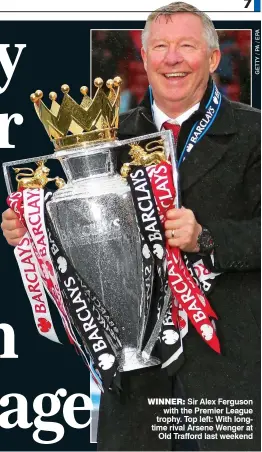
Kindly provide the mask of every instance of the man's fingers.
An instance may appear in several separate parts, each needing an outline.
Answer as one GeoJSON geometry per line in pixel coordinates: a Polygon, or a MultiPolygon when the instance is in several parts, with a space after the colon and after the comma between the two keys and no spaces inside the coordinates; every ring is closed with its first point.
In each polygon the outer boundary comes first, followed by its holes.
{"type": "Polygon", "coordinates": [[[183,237],[179,237],[177,238],[169,238],[167,241],[170,247],[177,247],[181,249],[184,249],[182,248],[186,247],[186,243],[183,237]]]}
{"type": "Polygon", "coordinates": [[[8,242],[18,239],[18,244],[19,242],[26,232],[26,228],[17,228],[19,229],[14,229],[10,231],[6,229],[3,232],[3,234],[8,242]]]}
{"type": "Polygon", "coordinates": [[[25,228],[20,221],[16,218],[17,219],[5,220],[2,222],[1,227],[3,231],[6,230],[11,231],[17,229],[25,229],[25,228]]]}
{"type": "Polygon", "coordinates": [[[166,220],[164,225],[166,230],[174,230],[179,229],[184,226],[184,221],[181,219],[177,219],[179,220],[166,220]]]}
{"type": "Polygon", "coordinates": [[[12,220],[17,219],[17,215],[16,214],[13,210],[9,208],[10,209],[5,210],[2,215],[3,222],[5,220],[12,220]]]}
{"type": "Polygon", "coordinates": [[[2,220],[1,227],[3,231],[3,234],[9,244],[13,246],[17,246],[27,230],[26,229],[19,220],[17,216],[13,210],[9,209],[7,209],[2,215],[2,220]]]}
{"type": "Polygon", "coordinates": [[[165,237],[169,239],[174,238],[183,238],[188,241],[190,240],[191,236],[192,235],[190,230],[188,229],[184,229],[180,228],[182,229],[176,229],[166,230],[165,233],[165,237]]]}
{"type": "Polygon", "coordinates": [[[12,239],[14,240],[10,239],[9,241],[7,238],[7,243],[10,245],[15,247],[15,246],[19,245],[21,238],[17,238],[19,239],[12,239]]]}
{"type": "Polygon", "coordinates": [[[173,220],[178,219],[185,214],[184,210],[180,209],[172,209],[168,210],[166,214],[166,218],[169,220],[173,220]]]}
{"type": "Polygon", "coordinates": [[[181,236],[181,232],[178,230],[172,229],[174,230],[166,230],[165,233],[165,237],[168,239],[176,239],[181,236]]]}

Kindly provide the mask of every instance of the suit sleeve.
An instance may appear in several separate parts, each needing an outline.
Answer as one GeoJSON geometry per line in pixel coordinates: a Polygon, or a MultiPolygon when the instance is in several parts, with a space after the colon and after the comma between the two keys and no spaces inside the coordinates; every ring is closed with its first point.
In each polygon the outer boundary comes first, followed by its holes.
{"type": "Polygon", "coordinates": [[[215,243],[214,256],[214,265],[210,265],[210,270],[219,272],[230,271],[250,271],[259,269],[261,265],[260,247],[261,235],[261,220],[260,222],[261,206],[260,202],[261,194],[261,187],[260,182],[261,172],[260,145],[251,154],[244,176],[243,185],[244,183],[244,192],[246,196],[246,203],[249,219],[242,221],[238,221],[226,219],[210,222],[205,225],[210,231],[215,243]]]}

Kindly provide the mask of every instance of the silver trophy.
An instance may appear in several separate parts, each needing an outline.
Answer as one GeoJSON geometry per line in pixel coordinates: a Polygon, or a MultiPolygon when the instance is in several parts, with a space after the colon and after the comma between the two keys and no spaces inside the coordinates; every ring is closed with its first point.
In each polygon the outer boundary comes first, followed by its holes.
{"type": "MultiPolygon", "coordinates": [[[[148,323],[151,306],[154,301],[152,296],[153,276],[152,270],[150,303],[146,302],[146,290],[143,271],[143,258],[141,248],[141,239],[129,186],[124,178],[116,170],[116,160],[122,150],[128,148],[135,156],[132,162],[124,166],[122,174],[129,170],[136,162],[138,148],[146,153],[148,144],[161,143],[164,158],[174,158],[173,150],[174,146],[172,134],[168,131],[119,142],[116,137],[118,122],[120,79],[116,78],[107,82],[108,95],[103,91],[101,79],[95,79],[95,85],[98,89],[92,101],[87,95],[87,87],[82,87],[83,100],[79,106],[69,95],[69,86],[63,85],[62,89],[64,96],[60,107],[56,100],[56,93],[50,93],[52,104],[50,111],[42,101],[42,94],[39,90],[31,97],[38,115],[55,144],[56,152],[51,155],[7,163],[3,165],[8,192],[14,191],[11,167],[27,163],[58,159],[61,164],[68,182],[64,186],[59,178],[53,178],[59,188],[47,204],[47,211],[64,251],[77,271],[93,290],[109,311],[118,327],[123,347],[119,358],[119,371],[128,371],[160,364],[160,359],[151,353],[157,340],[164,314],[159,319],[145,343],[145,333],[148,323]]],[[[176,166],[174,161],[173,169],[176,173],[176,166]]],[[[177,173],[173,179],[177,182],[177,173]]],[[[168,291],[166,298],[170,296],[168,291]]]]}

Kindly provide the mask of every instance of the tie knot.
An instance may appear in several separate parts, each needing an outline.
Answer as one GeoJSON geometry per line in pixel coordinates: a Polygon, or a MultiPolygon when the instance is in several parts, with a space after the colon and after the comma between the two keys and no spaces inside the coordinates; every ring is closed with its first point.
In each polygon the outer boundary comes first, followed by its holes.
{"type": "Polygon", "coordinates": [[[175,141],[177,141],[178,136],[180,131],[181,126],[177,124],[173,124],[169,122],[165,121],[163,125],[164,129],[169,130],[171,130],[173,133],[175,141]]]}

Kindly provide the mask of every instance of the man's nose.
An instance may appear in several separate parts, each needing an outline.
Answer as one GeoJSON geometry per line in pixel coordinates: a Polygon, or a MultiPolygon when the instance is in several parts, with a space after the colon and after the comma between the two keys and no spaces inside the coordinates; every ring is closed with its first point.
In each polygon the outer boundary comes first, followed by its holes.
{"type": "Polygon", "coordinates": [[[165,62],[169,65],[174,65],[182,62],[183,61],[183,57],[181,53],[176,49],[172,47],[169,47],[165,56],[165,62]]]}

